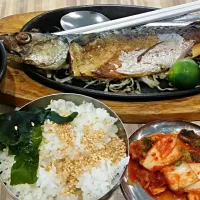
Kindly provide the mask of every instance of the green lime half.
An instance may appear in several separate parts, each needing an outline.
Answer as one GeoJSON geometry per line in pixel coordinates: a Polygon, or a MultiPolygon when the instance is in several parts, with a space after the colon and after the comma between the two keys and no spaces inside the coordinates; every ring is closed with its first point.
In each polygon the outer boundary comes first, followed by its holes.
{"type": "Polygon", "coordinates": [[[186,59],[181,59],[174,63],[170,69],[168,75],[168,79],[171,84],[175,87],[179,89],[191,89],[197,86],[200,82],[200,70],[199,66],[194,60],[185,58],[186,59]]]}

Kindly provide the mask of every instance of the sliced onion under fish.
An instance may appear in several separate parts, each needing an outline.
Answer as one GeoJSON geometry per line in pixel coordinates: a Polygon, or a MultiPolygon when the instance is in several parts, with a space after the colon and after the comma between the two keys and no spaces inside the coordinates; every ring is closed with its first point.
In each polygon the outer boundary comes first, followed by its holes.
{"type": "Polygon", "coordinates": [[[141,92],[141,88],[138,80],[135,80],[136,86],[135,94],[136,92],[136,94],[140,94],[141,92]]]}
{"type": "Polygon", "coordinates": [[[160,84],[158,80],[155,79],[155,76],[154,78],[149,76],[143,76],[145,77],[141,77],[140,80],[141,81],[147,84],[150,88],[154,88],[158,86],[160,85],[158,84],[160,84]]]}
{"type": "Polygon", "coordinates": [[[89,87],[91,85],[99,85],[105,83],[104,81],[96,80],[91,80],[93,81],[89,81],[84,87],[85,88],[89,87]]]}
{"type": "Polygon", "coordinates": [[[161,88],[160,86],[156,86],[158,90],[163,91],[173,91],[178,89],[175,88],[161,88]]]}
{"type": "Polygon", "coordinates": [[[74,78],[71,76],[67,76],[69,77],[63,78],[61,79],[56,77],[56,75],[53,75],[53,78],[57,81],[61,83],[68,82],[66,83],[71,83],[71,80],[74,78]]]}
{"type": "Polygon", "coordinates": [[[52,74],[51,71],[47,71],[46,74],[47,78],[51,79],[52,78],[52,74]]]}

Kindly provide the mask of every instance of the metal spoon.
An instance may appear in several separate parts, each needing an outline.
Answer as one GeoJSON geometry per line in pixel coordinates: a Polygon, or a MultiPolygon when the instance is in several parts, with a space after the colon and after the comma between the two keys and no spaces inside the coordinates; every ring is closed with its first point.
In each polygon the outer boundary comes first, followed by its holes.
{"type": "Polygon", "coordinates": [[[71,12],[63,16],[60,21],[61,25],[64,30],[68,30],[81,27],[95,24],[111,20],[102,14],[97,12],[91,11],[74,11],[76,12],[71,12]]]}
{"type": "MultiPolygon", "coordinates": [[[[64,30],[68,30],[85,26],[103,22],[111,20],[102,14],[96,12],[90,11],[75,11],[77,12],[72,12],[68,14],[63,16],[60,21],[61,23],[61,25],[64,30]]],[[[181,26],[186,26],[196,21],[199,21],[200,19],[200,12],[195,12],[197,13],[193,13],[185,15],[184,15],[178,18],[174,18],[166,20],[155,22],[144,25],[145,26],[181,26]]],[[[63,31],[54,33],[53,34],[59,35],[63,35],[64,32],[63,31]]],[[[73,40],[73,37],[71,36],[72,37],[71,40],[73,40]]]]}

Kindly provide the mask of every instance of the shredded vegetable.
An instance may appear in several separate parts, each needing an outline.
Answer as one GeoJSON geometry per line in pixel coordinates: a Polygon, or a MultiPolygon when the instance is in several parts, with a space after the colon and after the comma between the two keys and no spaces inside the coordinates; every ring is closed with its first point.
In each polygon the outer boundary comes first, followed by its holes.
{"type": "Polygon", "coordinates": [[[81,87],[92,89],[96,87],[94,86],[103,86],[105,92],[124,93],[131,93],[140,94],[142,93],[141,88],[141,84],[139,83],[144,83],[150,87],[151,88],[156,88],[161,91],[172,91],[177,89],[173,87],[169,84],[168,87],[161,87],[160,84],[160,80],[165,79],[166,79],[167,73],[168,72],[162,72],[162,73],[151,76],[146,76],[138,78],[129,78],[118,80],[102,80],[91,78],[74,78],[71,73],[70,70],[69,65],[66,65],[66,67],[64,73],[64,77],[60,78],[57,72],[56,72],[51,71],[45,72],[47,77],[61,83],[65,83],[72,84],[72,81],[76,79],[76,80],[80,80],[85,84],[81,87]]]}
{"type": "Polygon", "coordinates": [[[159,85],[160,84],[154,76],[153,77],[151,76],[143,76],[145,77],[141,77],[140,80],[145,83],[151,88],[153,88],[159,85]]]}
{"type": "Polygon", "coordinates": [[[157,89],[161,91],[173,91],[178,89],[171,87],[173,88],[162,88],[159,86],[157,86],[157,89]]]}
{"type": "Polygon", "coordinates": [[[71,80],[74,78],[71,76],[67,76],[69,77],[63,78],[61,79],[56,77],[56,75],[53,75],[54,80],[56,80],[58,82],[63,83],[68,82],[66,83],[71,83],[71,80]]]}

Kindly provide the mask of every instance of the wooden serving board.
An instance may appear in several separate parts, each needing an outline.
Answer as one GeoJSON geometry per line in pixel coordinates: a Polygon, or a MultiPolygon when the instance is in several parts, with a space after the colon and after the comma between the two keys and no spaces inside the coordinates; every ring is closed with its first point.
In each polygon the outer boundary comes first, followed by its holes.
{"type": "MultiPolygon", "coordinates": [[[[154,120],[163,119],[177,119],[193,121],[194,120],[200,120],[200,95],[197,95],[188,97],[170,100],[155,101],[145,102],[128,102],[116,101],[100,100],[113,109],[121,118],[123,122],[130,123],[142,123],[154,120]]],[[[47,95],[60,92],[59,91],[49,88],[35,81],[30,78],[19,68],[8,66],[7,72],[1,89],[0,98],[0,103],[16,106],[21,106],[26,103],[37,98],[47,95]]],[[[30,13],[15,15],[4,18],[0,20],[0,31],[5,33],[10,32],[18,32],[24,24],[34,17],[43,12],[33,12],[35,13],[30,13]]]]}

